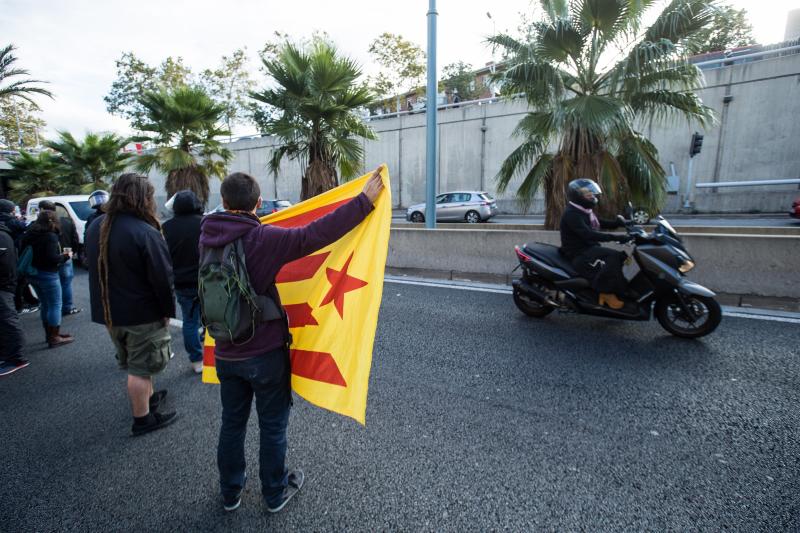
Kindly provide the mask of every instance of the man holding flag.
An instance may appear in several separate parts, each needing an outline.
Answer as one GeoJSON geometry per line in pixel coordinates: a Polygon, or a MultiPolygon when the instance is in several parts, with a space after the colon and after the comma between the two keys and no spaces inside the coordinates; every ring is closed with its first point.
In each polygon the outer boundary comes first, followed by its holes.
{"type": "MultiPolygon", "coordinates": [[[[214,349],[216,370],[221,385],[222,421],[218,451],[218,463],[222,496],[225,510],[232,511],[239,507],[246,480],[244,445],[246,428],[254,395],[259,419],[260,437],[259,471],[263,492],[269,512],[279,512],[303,484],[305,474],[299,469],[288,472],[285,465],[287,442],[286,435],[291,397],[291,376],[287,322],[283,318],[259,323],[248,341],[228,343],[218,338],[214,349]]],[[[276,278],[283,267],[337,241],[361,223],[370,213],[383,188],[380,166],[366,182],[362,192],[325,215],[303,226],[289,228],[260,223],[255,213],[261,202],[259,185],[251,176],[235,172],[223,181],[220,191],[226,211],[205,217],[201,226],[200,255],[208,248],[220,249],[241,238],[247,274],[255,294],[279,299],[275,290],[276,278]]],[[[336,307],[343,305],[343,295],[329,301],[336,307]]]]}

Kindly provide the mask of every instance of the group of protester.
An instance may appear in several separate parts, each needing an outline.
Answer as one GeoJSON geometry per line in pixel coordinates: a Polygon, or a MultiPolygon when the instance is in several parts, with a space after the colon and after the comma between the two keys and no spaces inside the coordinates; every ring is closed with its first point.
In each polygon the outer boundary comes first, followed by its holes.
{"type": "MultiPolygon", "coordinates": [[[[167,367],[172,354],[168,320],[176,314],[175,295],[182,310],[184,344],[195,372],[202,372],[201,304],[197,289],[200,265],[214,250],[229,249],[233,242],[253,292],[261,299],[272,299],[281,313],[277,316],[265,316],[252,326],[252,333],[242,342],[216,339],[215,355],[222,405],[222,420],[217,457],[224,510],[237,510],[247,480],[244,447],[247,422],[255,396],[260,432],[260,481],[268,512],[279,512],[305,482],[302,469],[286,469],[287,429],[291,396],[288,321],[275,286],[275,277],[284,265],[333,243],[359,224],[370,212],[383,187],[379,168],[365,184],[363,192],[331,213],[301,228],[283,228],[261,224],[255,212],[261,205],[260,189],[254,177],[237,172],[224,179],[220,190],[225,211],[203,217],[201,203],[192,191],[178,191],[172,202],[173,217],[162,225],[158,220],[153,185],[146,177],[128,172],[116,179],[107,200],[87,224],[84,242],[88,270],[92,321],[105,326],[115,347],[118,366],[127,372],[127,390],[133,418],[131,432],[135,437],[168,426],[178,418],[176,410],[165,410],[167,390],[154,390],[153,378],[167,367]]],[[[32,249],[32,264],[38,273],[30,278],[42,303],[42,314],[50,346],[59,346],[75,340],[60,330],[60,318],[52,311],[59,306],[62,293],[55,290],[58,271],[72,256],[60,240],[64,229],[53,212],[44,209],[14,247],[11,231],[0,225],[0,249],[3,265],[0,275],[2,356],[13,364],[28,364],[20,355],[24,344],[16,308],[11,321],[8,316],[16,287],[17,250],[32,249]],[[6,343],[8,327],[19,332],[12,343],[6,343]]]]}
{"type": "Polygon", "coordinates": [[[48,201],[40,201],[38,217],[30,226],[20,217],[15,216],[15,206],[10,200],[0,199],[0,334],[4,340],[0,347],[0,376],[10,374],[30,364],[23,356],[24,340],[18,314],[39,310],[47,344],[52,348],[73,342],[74,338],[60,330],[62,317],[79,313],[81,309],[74,306],[72,290],[73,270],[73,251],[78,249],[80,243],[75,225],[68,217],[57,217],[55,203],[48,201]],[[35,290],[36,298],[32,295],[31,284],[35,290]]]}

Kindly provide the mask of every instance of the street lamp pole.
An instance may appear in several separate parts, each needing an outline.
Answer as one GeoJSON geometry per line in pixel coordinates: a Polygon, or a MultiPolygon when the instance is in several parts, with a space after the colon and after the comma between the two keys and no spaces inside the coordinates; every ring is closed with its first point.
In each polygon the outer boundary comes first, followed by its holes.
{"type": "Polygon", "coordinates": [[[429,0],[429,10],[427,14],[428,27],[427,44],[427,80],[426,123],[426,210],[425,217],[427,229],[436,229],[436,208],[435,204],[438,156],[437,151],[437,104],[436,39],[436,29],[437,21],[436,0],[429,0]]]}

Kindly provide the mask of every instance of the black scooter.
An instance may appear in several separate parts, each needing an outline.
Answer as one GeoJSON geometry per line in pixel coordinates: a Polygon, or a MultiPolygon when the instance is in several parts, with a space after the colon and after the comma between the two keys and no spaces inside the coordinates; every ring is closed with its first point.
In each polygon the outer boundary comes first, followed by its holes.
{"type": "Polygon", "coordinates": [[[579,276],[568,259],[561,255],[558,247],[546,244],[536,243],[514,247],[520,263],[515,269],[522,268],[522,278],[513,280],[513,297],[516,305],[525,315],[541,318],[555,310],[622,319],[648,321],[654,313],[661,326],[673,335],[686,338],[698,338],[713,332],[721,321],[721,308],[712,291],[685,278],[685,274],[696,266],[673,226],[659,215],[653,232],[648,232],[629,221],[625,221],[626,230],[633,239],[634,248],[630,254],[639,270],[630,280],[627,294],[623,297],[624,307],[618,310],[598,305],[598,295],[587,280],[579,276]]]}

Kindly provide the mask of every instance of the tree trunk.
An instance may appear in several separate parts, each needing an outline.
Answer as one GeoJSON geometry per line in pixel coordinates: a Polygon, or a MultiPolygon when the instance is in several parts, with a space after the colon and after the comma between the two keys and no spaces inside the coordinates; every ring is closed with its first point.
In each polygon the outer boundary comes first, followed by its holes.
{"type": "Polygon", "coordinates": [[[309,164],[303,177],[301,195],[301,200],[303,200],[316,196],[338,186],[338,180],[336,172],[329,164],[320,159],[314,159],[309,164]]]}
{"type": "Polygon", "coordinates": [[[191,166],[185,168],[171,171],[168,175],[166,180],[165,187],[168,197],[172,197],[177,192],[183,190],[190,190],[195,193],[203,206],[204,208],[207,203],[209,195],[209,182],[208,178],[200,167],[196,166],[191,166]]]}

